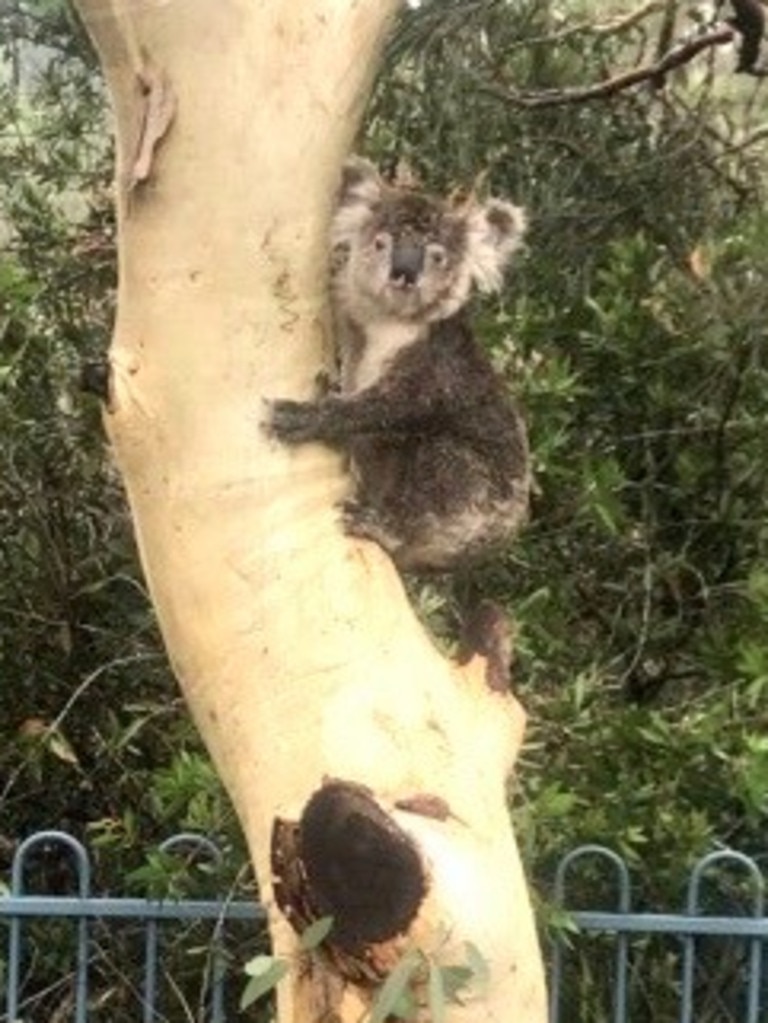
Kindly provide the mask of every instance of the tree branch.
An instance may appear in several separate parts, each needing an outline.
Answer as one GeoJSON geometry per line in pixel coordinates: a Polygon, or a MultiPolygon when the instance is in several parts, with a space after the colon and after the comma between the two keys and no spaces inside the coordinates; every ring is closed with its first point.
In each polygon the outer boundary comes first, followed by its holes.
{"type": "Polygon", "coordinates": [[[527,108],[538,108],[587,102],[596,99],[606,99],[620,92],[646,82],[658,79],[672,70],[690,62],[701,52],[732,41],[735,33],[729,25],[719,25],[705,33],[680,43],[655,62],[617,74],[600,82],[588,86],[527,92],[475,78],[478,89],[484,93],[511,105],[527,108]]]}

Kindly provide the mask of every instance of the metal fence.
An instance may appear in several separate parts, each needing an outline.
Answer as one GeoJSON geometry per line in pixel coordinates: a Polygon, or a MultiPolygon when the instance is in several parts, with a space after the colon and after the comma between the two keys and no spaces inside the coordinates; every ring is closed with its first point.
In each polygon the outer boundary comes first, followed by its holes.
{"type": "Polygon", "coordinates": [[[764,911],[765,878],[754,859],[732,850],[717,851],[701,858],[690,871],[681,913],[639,912],[633,908],[631,879],[626,864],[618,855],[600,846],[583,846],[568,854],[558,866],[555,881],[555,903],[563,908],[574,907],[574,898],[607,888],[613,895],[611,908],[571,910],[570,917],[578,929],[575,942],[557,942],[552,948],[550,1023],[727,1023],[768,1023],[768,920],[764,911]]]}
{"type": "MultiPolygon", "coordinates": [[[[233,956],[231,947],[237,925],[241,924],[238,944],[241,952],[264,932],[265,910],[253,901],[213,900],[156,900],[91,894],[91,863],[86,849],[74,837],[59,831],[42,831],[20,843],[12,863],[9,895],[0,898],[0,937],[7,922],[6,953],[0,943],[0,992],[5,985],[5,1013],[0,1015],[0,1023],[92,1023],[103,1020],[139,1020],[148,1023],[183,1020],[198,1023],[224,1023],[235,1018],[239,992],[246,982],[240,968],[247,955],[233,956]],[[25,879],[41,851],[50,859],[52,850],[65,854],[72,868],[65,873],[72,882],[73,895],[37,895],[27,890],[25,879]],[[194,981],[174,975],[176,968],[195,977],[194,981]],[[169,946],[168,933],[184,937],[169,946]]],[[[211,840],[196,834],[176,834],[159,847],[162,852],[201,856],[217,863],[222,853],[211,840]]]]}
{"type": "MultiPolygon", "coordinates": [[[[139,1019],[144,1023],[190,1020],[200,1023],[224,1023],[237,1017],[237,1000],[244,983],[241,969],[247,944],[263,933],[264,910],[255,903],[222,899],[165,901],[91,894],[91,862],[83,845],[65,833],[47,830],[22,841],[13,858],[9,892],[0,900],[0,992],[5,987],[5,1007],[0,1023],[77,1023],[139,1019]],[[37,851],[54,847],[71,862],[72,894],[40,895],[28,890],[25,879],[37,851]],[[184,935],[183,951],[177,940],[169,945],[168,934],[184,935]]],[[[631,878],[624,860],[606,848],[585,845],[566,855],[557,869],[553,894],[566,925],[550,953],[551,1023],[768,1023],[768,924],[764,904],[765,880],[756,861],[734,851],[715,852],[701,859],[691,871],[681,913],[664,913],[633,910],[631,878]],[[576,909],[577,902],[602,903],[610,897],[608,909],[576,909]]],[[[216,861],[222,856],[214,844],[202,836],[181,834],[159,847],[165,852],[194,850],[216,861]]]]}

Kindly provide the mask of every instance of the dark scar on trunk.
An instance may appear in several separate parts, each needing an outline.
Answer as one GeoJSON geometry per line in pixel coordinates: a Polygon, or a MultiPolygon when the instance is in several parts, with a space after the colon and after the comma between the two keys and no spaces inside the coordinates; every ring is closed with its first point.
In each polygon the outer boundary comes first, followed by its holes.
{"type": "Polygon", "coordinates": [[[365,786],[336,779],[327,780],[308,800],[297,823],[277,817],[273,823],[271,857],[275,903],[299,935],[314,921],[328,916],[334,921],[328,936],[321,947],[332,959],[341,973],[358,983],[376,982],[367,949],[404,934],[416,916],[429,888],[424,864],[413,840],[379,804],[365,786]]]}

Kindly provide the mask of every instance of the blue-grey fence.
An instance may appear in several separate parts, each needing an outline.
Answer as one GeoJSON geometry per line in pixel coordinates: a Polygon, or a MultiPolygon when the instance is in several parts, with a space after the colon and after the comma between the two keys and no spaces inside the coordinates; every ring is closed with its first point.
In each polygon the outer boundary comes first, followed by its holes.
{"type": "Polygon", "coordinates": [[[600,846],[583,846],[566,855],[557,868],[554,891],[555,905],[570,909],[569,918],[578,929],[578,939],[572,943],[562,940],[553,944],[551,966],[551,1023],[737,1023],[768,1023],[768,988],[766,980],[768,949],[768,919],[765,915],[765,880],[756,860],[732,850],[716,851],[701,858],[690,871],[681,913],[640,912],[634,908],[629,870],[620,856],[600,846]],[[602,891],[609,890],[614,900],[608,909],[575,909],[572,897],[591,890],[589,874],[600,879],[602,891]],[[596,942],[591,956],[584,945],[592,940],[596,942]],[[602,1003],[595,1008],[595,992],[602,996],[602,1003]]]}
{"type": "MultiPolygon", "coordinates": [[[[115,1019],[117,1015],[103,989],[95,995],[88,984],[96,956],[94,929],[97,922],[115,928],[120,923],[138,924],[131,947],[131,963],[112,963],[121,989],[127,989],[134,1007],[122,1007],[125,1018],[151,1023],[180,1020],[219,1023],[235,1018],[231,1006],[237,1004],[238,989],[244,987],[244,975],[231,969],[226,937],[235,923],[246,921],[252,934],[262,931],[266,913],[258,903],[217,898],[209,900],[157,900],[91,894],[91,865],[87,851],[80,842],[62,831],[41,831],[21,842],[13,857],[9,894],[0,897],[0,925],[7,921],[7,955],[0,954],[0,966],[4,966],[5,1014],[0,1016],[1,1023],[50,1023],[54,1020],[81,1023],[95,1019],[115,1019]],[[192,922],[208,926],[186,943],[199,953],[194,969],[202,979],[197,1005],[190,1005],[173,979],[163,976],[161,932],[171,926],[176,928],[192,922]],[[68,855],[75,889],[72,895],[36,895],[26,889],[25,875],[40,849],[49,854],[55,849],[68,855]],[[41,935],[29,933],[34,922],[45,921],[53,933],[48,943],[55,943],[60,964],[62,935],[55,925],[66,920],[74,930],[67,942],[73,962],[56,992],[36,978],[44,972],[29,965],[30,959],[40,959],[41,935]],[[172,1006],[163,1005],[162,989],[171,987],[172,1006]],[[134,962],[142,962],[139,979],[128,974],[134,962]],[[234,997],[225,997],[235,987],[234,997]]],[[[185,833],[172,836],[159,847],[162,852],[206,857],[215,864],[222,857],[217,845],[201,835],[185,833]]]]}
{"type": "MultiPolygon", "coordinates": [[[[263,931],[264,909],[253,902],[227,899],[164,901],[91,894],[91,863],[83,845],[65,833],[46,830],[23,841],[14,854],[8,894],[0,894],[0,932],[5,931],[5,951],[0,943],[0,991],[5,988],[3,1023],[43,1023],[123,1018],[111,1002],[119,988],[122,1016],[148,1023],[186,1019],[201,1023],[224,1023],[237,1017],[237,997],[243,986],[242,957],[232,956],[227,944],[233,928],[245,926],[251,938],[263,931]],[[194,977],[205,977],[192,1005],[163,960],[163,933],[193,925],[204,929],[190,935],[194,977]],[[71,862],[72,894],[40,895],[28,890],[25,877],[37,851],[54,847],[71,862]],[[119,978],[114,984],[104,984],[104,941],[94,939],[97,925],[110,933],[123,924],[131,924],[133,945],[111,964],[119,978]],[[46,934],[55,954],[53,965],[62,973],[62,948],[71,950],[71,965],[57,983],[45,978],[46,934]],[[99,965],[100,989],[93,991],[92,975],[99,965]]],[[[765,879],[756,861],[735,851],[718,851],[702,858],[692,869],[680,913],[637,911],[628,869],[621,857],[600,846],[583,846],[570,853],[558,864],[553,897],[560,910],[561,937],[551,946],[551,1023],[768,1023],[768,924],[764,903],[765,879]],[[603,902],[610,896],[607,908],[576,908],[584,899],[603,902]]],[[[185,834],[172,837],[159,848],[166,852],[193,850],[217,862],[221,854],[214,844],[202,836],[185,834]]]]}

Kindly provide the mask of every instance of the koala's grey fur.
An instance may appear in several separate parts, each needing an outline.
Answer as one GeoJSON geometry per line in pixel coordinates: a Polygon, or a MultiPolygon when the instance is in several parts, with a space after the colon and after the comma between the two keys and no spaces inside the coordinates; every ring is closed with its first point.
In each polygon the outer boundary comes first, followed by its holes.
{"type": "Polygon", "coordinates": [[[523,210],[497,199],[455,205],[410,188],[387,185],[369,162],[353,158],[346,164],[332,231],[334,311],[340,362],[340,389],[313,402],[276,401],[269,429],[286,444],[320,440],[349,452],[356,481],[356,499],[346,505],[344,524],[348,533],[374,540],[388,551],[400,569],[407,571],[446,570],[483,556],[510,540],[527,515],[530,475],[525,425],[483,348],[476,342],[464,311],[473,288],[486,292],[498,289],[511,254],[519,247],[526,226],[523,210]]]}

